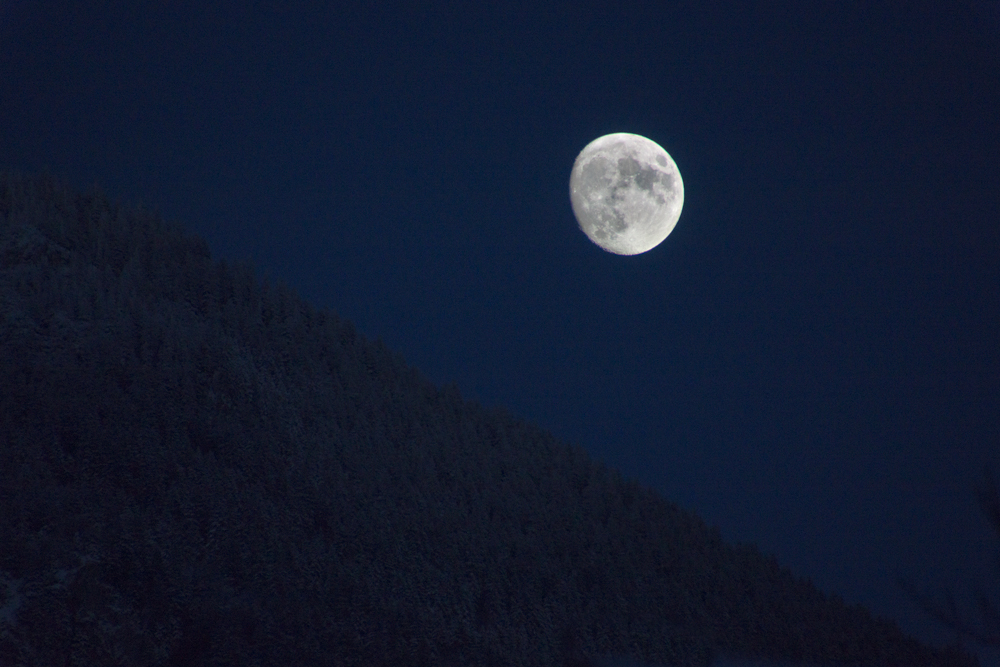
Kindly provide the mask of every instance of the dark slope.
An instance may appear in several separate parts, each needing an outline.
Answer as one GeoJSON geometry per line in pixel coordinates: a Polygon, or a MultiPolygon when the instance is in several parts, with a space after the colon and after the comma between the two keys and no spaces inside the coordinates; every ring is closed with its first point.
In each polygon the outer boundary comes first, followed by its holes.
{"type": "Polygon", "coordinates": [[[258,284],[250,268],[211,261],[207,247],[145,211],[121,208],[98,194],[77,195],[50,180],[0,175],[0,577],[0,665],[585,665],[584,656],[620,654],[663,663],[706,665],[716,650],[735,655],[902,666],[976,664],[967,654],[937,652],[904,636],[894,625],[824,595],[751,547],[730,547],[698,519],[523,421],[463,400],[455,388],[436,389],[379,342],[364,340],[348,323],[312,308],[284,288],[258,284]]]}

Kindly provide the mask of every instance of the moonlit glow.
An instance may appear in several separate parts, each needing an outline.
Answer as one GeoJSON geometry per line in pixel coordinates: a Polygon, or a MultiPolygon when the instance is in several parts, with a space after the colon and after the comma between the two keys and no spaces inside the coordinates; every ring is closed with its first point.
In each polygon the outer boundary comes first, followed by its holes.
{"type": "Polygon", "coordinates": [[[667,152],[656,143],[642,136],[626,133],[616,133],[603,136],[593,141],[582,150],[574,164],[570,181],[571,204],[581,230],[596,244],[605,250],[619,255],[632,255],[646,252],[659,244],[670,234],[680,217],[684,196],[683,182],[676,164],[667,152]]]}

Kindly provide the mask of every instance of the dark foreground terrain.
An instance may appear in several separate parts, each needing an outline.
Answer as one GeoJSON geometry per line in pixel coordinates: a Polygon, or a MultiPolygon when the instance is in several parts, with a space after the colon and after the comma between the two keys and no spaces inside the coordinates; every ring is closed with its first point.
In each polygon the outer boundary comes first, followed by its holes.
{"type": "Polygon", "coordinates": [[[926,647],[865,610],[824,594],[751,546],[727,546],[704,522],[520,419],[464,400],[455,387],[436,388],[379,342],[366,340],[333,314],[317,311],[283,287],[259,283],[250,267],[213,262],[206,245],[142,210],[120,207],[99,194],[77,194],[46,178],[0,177],[0,665],[352,665],[585,666],[594,655],[618,655],[676,665],[708,665],[718,654],[808,662],[918,667],[976,665],[969,654],[926,647]]]}

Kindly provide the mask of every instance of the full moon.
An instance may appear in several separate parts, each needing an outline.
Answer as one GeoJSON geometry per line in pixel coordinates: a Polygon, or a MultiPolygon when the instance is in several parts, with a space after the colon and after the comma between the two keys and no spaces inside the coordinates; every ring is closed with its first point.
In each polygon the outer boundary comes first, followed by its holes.
{"type": "Polygon", "coordinates": [[[581,230],[597,245],[607,251],[621,255],[633,255],[646,252],[661,243],[674,228],[680,216],[684,198],[683,183],[677,166],[668,153],[652,140],[631,133],[615,133],[600,137],[587,145],[576,158],[570,178],[570,197],[573,210],[581,230]]]}

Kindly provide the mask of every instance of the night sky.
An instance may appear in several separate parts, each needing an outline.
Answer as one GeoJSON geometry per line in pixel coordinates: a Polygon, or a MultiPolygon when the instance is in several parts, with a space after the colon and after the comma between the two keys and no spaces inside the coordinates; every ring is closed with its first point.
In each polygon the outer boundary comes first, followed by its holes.
{"type": "Polygon", "coordinates": [[[899,575],[930,591],[982,585],[1000,599],[1000,572],[992,565],[1000,546],[974,499],[985,465],[1000,466],[1000,2],[927,1],[577,2],[235,2],[0,0],[0,168],[50,173],[83,190],[96,184],[113,199],[145,206],[207,239],[216,259],[250,260],[269,281],[283,281],[316,306],[333,310],[371,338],[380,338],[438,384],[455,382],[465,398],[507,407],[702,516],[729,541],[752,542],[824,590],[898,621],[903,629],[937,645],[952,638],[913,606],[895,583],[899,575]],[[659,247],[634,257],[604,253],[577,228],[567,183],[575,157],[588,142],[611,131],[641,133],[669,151],[684,177],[685,205],[677,228],[659,247]]]}

